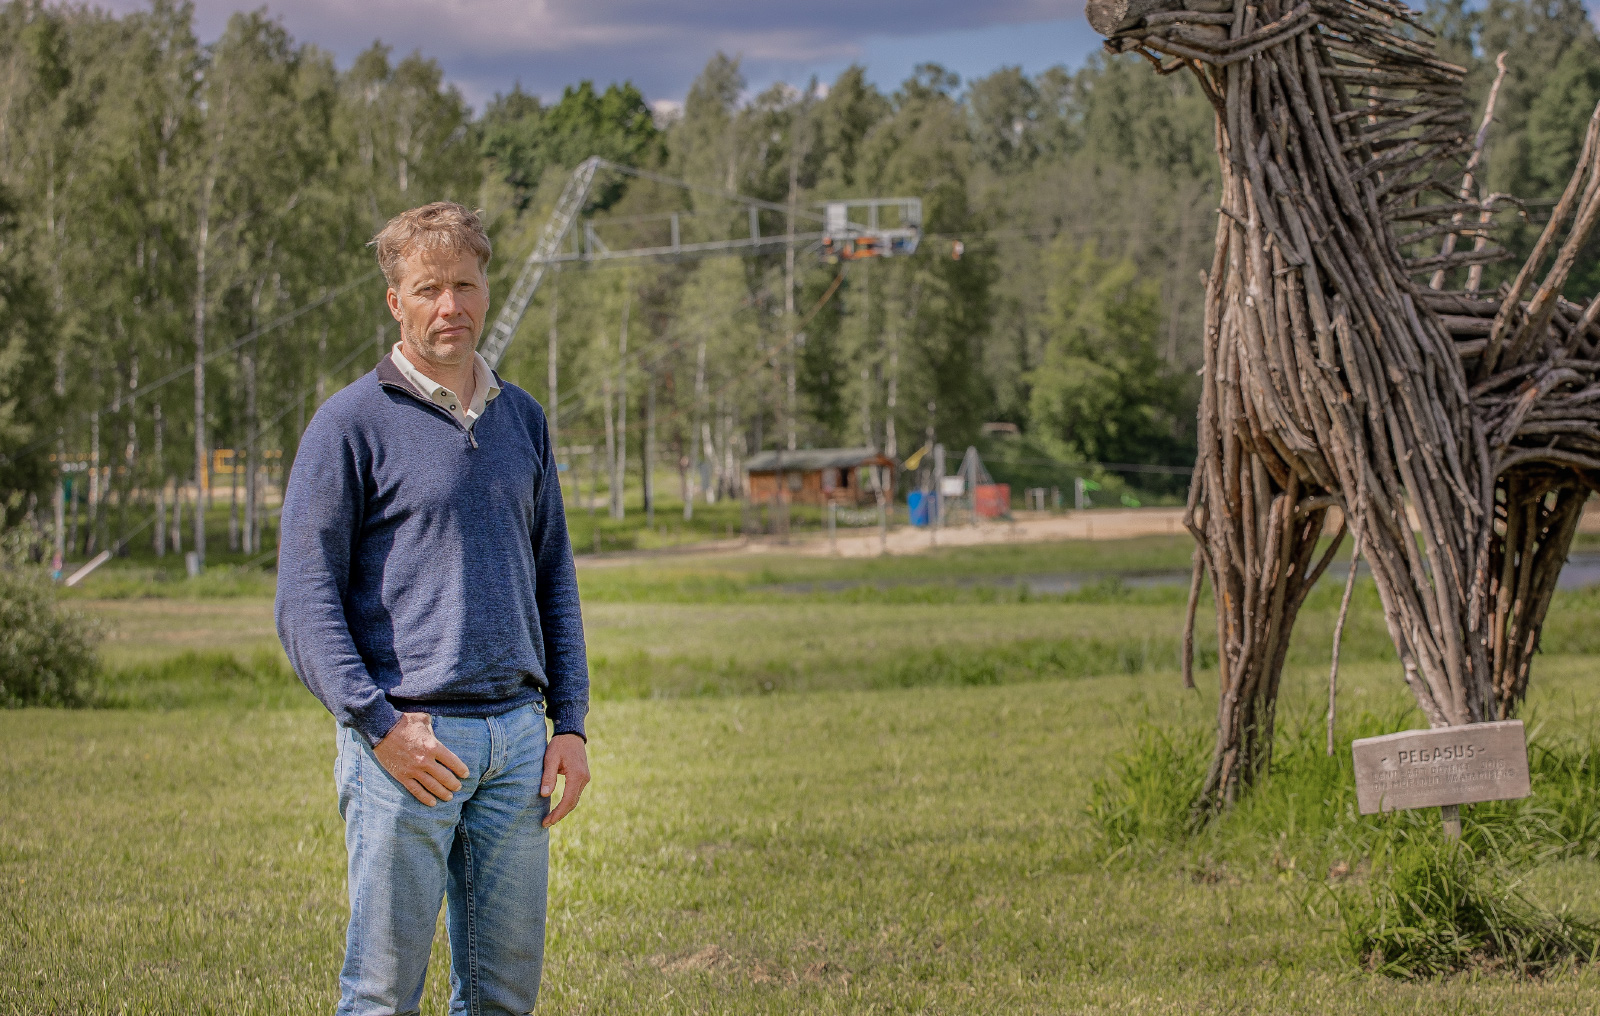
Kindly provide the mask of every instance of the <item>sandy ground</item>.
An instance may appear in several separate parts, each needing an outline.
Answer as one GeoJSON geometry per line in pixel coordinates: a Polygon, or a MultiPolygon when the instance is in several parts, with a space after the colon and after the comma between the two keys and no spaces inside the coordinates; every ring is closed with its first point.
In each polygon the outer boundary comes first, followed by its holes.
{"type": "Polygon", "coordinates": [[[903,527],[882,538],[876,530],[855,530],[837,535],[836,548],[825,538],[812,539],[802,544],[770,548],[809,554],[855,557],[874,556],[884,552],[897,555],[920,553],[935,547],[947,547],[1074,540],[1115,539],[1148,535],[1174,535],[1184,532],[1182,507],[1166,508],[1106,509],[1058,514],[1017,513],[1012,521],[955,526],[940,529],[903,527]]]}
{"type": "Polygon", "coordinates": [[[832,544],[824,535],[808,534],[784,542],[768,537],[715,541],[656,551],[578,556],[579,568],[634,564],[665,555],[696,554],[797,554],[815,556],[863,557],[916,554],[937,547],[948,547],[1056,541],[1074,539],[1116,539],[1148,535],[1172,535],[1184,532],[1181,507],[1168,508],[1106,509],[1056,514],[1019,511],[1011,522],[987,522],[977,526],[965,525],[936,529],[902,526],[890,530],[885,538],[874,528],[840,530],[832,544]]]}

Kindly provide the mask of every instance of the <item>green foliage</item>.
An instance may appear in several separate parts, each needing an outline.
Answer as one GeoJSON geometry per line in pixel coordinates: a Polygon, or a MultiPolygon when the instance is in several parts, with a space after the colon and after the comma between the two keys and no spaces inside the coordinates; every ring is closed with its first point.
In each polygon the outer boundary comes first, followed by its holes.
{"type": "Polygon", "coordinates": [[[1160,320],[1158,288],[1140,275],[1131,260],[1112,261],[1098,256],[1092,243],[1077,248],[1059,239],[1051,255],[1056,274],[1049,290],[1046,344],[1042,364],[1032,372],[1031,416],[1035,428],[1062,444],[1070,457],[1087,461],[1180,463],[1190,451],[1181,436],[1184,381],[1162,363],[1154,344],[1160,320]]]}
{"type": "MultiPolygon", "coordinates": [[[[1539,803],[1534,806],[1499,805],[1499,810],[1507,817],[1502,827],[1509,826],[1519,831],[1531,825],[1541,828],[1538,840],[1555,846],[1555,852],[1564,855],[1600,859],[1600,739],[1559,743],[1536,742],[1530,746],[1530,777],[1539,790],[1539,803]]],[[[1497,847],[1503,854],[1508,847],[1498,842],[1497,847]]],[[[1549,859],[1550,851],[1545,851],[1539,859],[1549,859]]],[[[1480,820],[1480,828],[1489,829],[1488,823],[1480,820]]]]}
{"type": "Polygon", "coordinates": [[[50,406],[39,394],[46,390],[49,365],[47,346],[38,339],[48,331],[51,319],[47,301],[29,271],[29,265],[18,246],[19,208],[10,190],[0,180],[0,526],[15,521],[22,499],[5,497],[8,492],[37,492],[47,481],[47,463],[39,456],[18,454],[33,443],[50,406]]]}
{"type": "Polygon", "coordinates": [[[816,136],[808,160],[812,186],[822,192],[851,193],[859,187],[858,174],[863,144],[876,125],[891,113],[892,107],[889,101],[865,79],[865,67],[853,65],[839,75],[817,107],[813,123],[816,136]]]}
{"type": "Polygon", "coordinates": [[[0,497],[19,492],[46,500],[56,466],[49,454],[115,466],[91,506],[81,481],[73,489],[80,524],[68,557],[91,556],[154,514],[154,490],[180,476],[194,477],[196,437],[208,448],[236,448],[260,466],[266,449],[285,449],[285,464],[316,401],[370,367],[388,320],[377,288],[353,300],[349,285],[374,273],[365,239],[396,210],[439,197],[474,198],[480,163],[468,139],[468,109],[434,63],[417,54],[393,62],[381,44],[368,49],[342,74],[328,53],[295,40],[265,12],[236,14],[212,45],[195,37],[192,5],[160,0],[123,18],[96,9],[0,3],[0,69],[7,81],[0,174],[9,220],[0,253],[0,497]],[[237,341],[259,327],[325,296],[331,301],[265,341],[237,341]],[[189,368],[199,341],[207,344],[206,399],[198,422],[189,368]],[[10,330],[27,333],[25,369],[17,367],[10,330]],[[18,378],[26,378],[27,397],[8,409],[18,378]]]}
{"type": "Polygon", "coordinates": [[[16,533],[0,534],[0,629],[0,708],[31,706],[86,706],[96,699],[97,645],[101,636],[99,624],[80,612],[59,607],[52,584],[42,567],[30,561],[16,533]]]}
{"type": "Polygon", "coordinates": [[[1105,172],[1153,173],[1172,181],[1208,177],[1215,172],[1214,111],[1187,75],[1156,76],[1143,61],[1095,55],[1074,82],[1081,114],[1079,146],[1105,172]]]}
{"type": "MultiPolygon", "coordinates": [[[[985,420],[1029,421],[1031,374],[1040,364],[1051,264],[1040,255],[1059,237],[1096,234],[1112,259],[1132,258],[1142,279],[1160,279],[1153,332],[1162,364],[1189,366],[1206,230],[1210,113],[1192,85],[1116,58],[1030,76],[1012,68],[970,83],[929,64],[887,95],[851,66],[826,87],[776,85],[750,97],[737,59],[718,54],[691,87],[681,117],[658,122],[636,86],[579,82],[549,105],[517,88],[496,98],[477,121],[431,60],[374,43],[345,68],[262,12],[237,14],[214,44],[195,37],[192,8],[164,0],[131,16],[11,2],[0,7],[0,61],[11,82],[0,176],[18,202],[18,277],[36,287],[27,303],[49,314],[28,326],[57,340],[30,348],[27,413],[53,412],[65,427],[60,449],[31,425],[0,441],[27,448],[31,473],[0,484],[45,495],[51,450],[118,466],[93,507],[73,488],[81,523],[67,557],[91,556],[153,514],[155,488],[195,473],[197,443],[267,461],[276,485],[317,402],[360,374],[394,337],[363,241],[398,209],[445,197],[485,206],[497,249],[490,285],[504,294],[575,162],[594,154],[683,176],[702,190],[687,194],[647,180],[603,178],[589,210],[614,242],[662,242],[666,224],[640,217],[678,210],[686,241],[742,234],[749,219],[714,192],[732,189],[810,213],[820,199],[915,194],[934,238],[912,259],[837,269],[801,255],[791,269],[782,254],[550,277],[530,318],[556,333],[558,393],[547,392],[546,344],[522,335],[501,371],[557,407],[561,443],[594,447],[611,426],[614,453],[638,477],[643,394],[657,390],[657,465],[677,460],[724,496],[737,489],[739,458],[793,430],[799,445],[872,444],[906,454],[931,421],[947,446],[974,440],[985,420]],[[184,365],[207,342],[206,397],[198,421],[184,365]],[[233,340],[329,294],[341,294],[263,340],[233,340]],[[626,358],[619,346],[624,306],[634,331],[626,358]],[[795,413],[781,394],[794,371],[795,413]]],[[[765,236],[788,229],[788,216],[774,208],[757,217],[765,236]]],[[[1181,403],[1151,413],[1189,414],[1181,403]]]]}
{"type": "Polygon", "coordinates": [[[1041,144],[1045,142],[1038,132],[1030,129],[1038,116],[1041,97],[1038,85],[1024,74],[1019,67],[1007,67],[972,83],[968,91],[967,104],[970,110],[974,143],[994,170],[1003,171],[1030,163],[1039,156],[1041,144]]]}
{"type": "MultiPolygon", "coordinates": [[[[514,192],[518,209],[526,209],[546,171],[552,167],[570,170],[589,157],[596,156],[625,165],[651,169],[661,158],[661,138],[643,94],[631,83],[611,84],[598,94],[591,80],[564,89],[561,99],[547,108],[516,85],[510,93],[495,96],[485,111],[480,126],[483,153],[491,159],[514,192]]],[[[620,198],[625,182],[612,179],[591,202],[598,209],[610,207],[620,198]]]]}
{"type": "MultiPolygon", "coordinates": [[[[1600,96],[1600,39],[1582,0],[1493,0],[1480,4],[1458,0],[1429,0],[1426,19],[1440,35],[1442,56],[1469,67],[1469,105],[1478,119],[1495,73],[1495,55],[1505,51],[1508,71],[1497,105],[1485,157],[1484,193],[1503,192],[1534,203],[1526,220],[1508,212],[1501,217],[1512,258],[1485,271],[1485,290],[1515,275],[1541,232],[1551,204],[1559,197],[1574,168],[1586,126],[1600,96]]],[[[1591,237],[1569,278],[1565,293],[1574,300],[1587,301],[1600,287],[1600,240],[1591,237]]]]}

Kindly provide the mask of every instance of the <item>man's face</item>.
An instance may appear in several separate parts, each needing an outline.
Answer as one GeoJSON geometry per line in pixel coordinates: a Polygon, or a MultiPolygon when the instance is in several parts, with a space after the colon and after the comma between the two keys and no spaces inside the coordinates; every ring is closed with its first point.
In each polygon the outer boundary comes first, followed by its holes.
{"type": "Polygon", "coordinates": [[[470,359],[482,330],[489,303],[487,281],[475,255],[469,251],[458,254],[447,251],[417,254],[402,261],[403,271],[397,285],[388,289],[387,299],[392,315],[400,323],[402,342],[430,362],[454,367],[470,359]]]}

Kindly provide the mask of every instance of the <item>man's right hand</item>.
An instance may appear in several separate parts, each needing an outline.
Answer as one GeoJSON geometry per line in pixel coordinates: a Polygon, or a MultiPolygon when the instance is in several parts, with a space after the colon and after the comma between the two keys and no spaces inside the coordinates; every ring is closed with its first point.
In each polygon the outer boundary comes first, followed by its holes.
{"type": "Polygon", "coordinates": [[[374,753],[381,765],[421,803],[432,808],[438,801],[451,801],[453,792],[461,789],[461,780],[469,777],[469,769],[454,753],[434,737],[430,715],[425,713],[402,713],[399,721],[374,748],[374,753]]]}

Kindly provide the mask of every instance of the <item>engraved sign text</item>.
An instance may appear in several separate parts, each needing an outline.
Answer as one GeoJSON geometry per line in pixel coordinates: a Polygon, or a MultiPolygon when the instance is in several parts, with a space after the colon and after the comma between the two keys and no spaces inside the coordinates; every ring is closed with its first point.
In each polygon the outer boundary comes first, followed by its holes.
{"type": "Polygon", "coordinates": [[[1526,797],[1531,793],[1524,726],[1521,720],[1513,720],[1403,732],[1353,741],[1358,807],[1362,814],[1403,809],[1442,806],[1526,797]]]}

